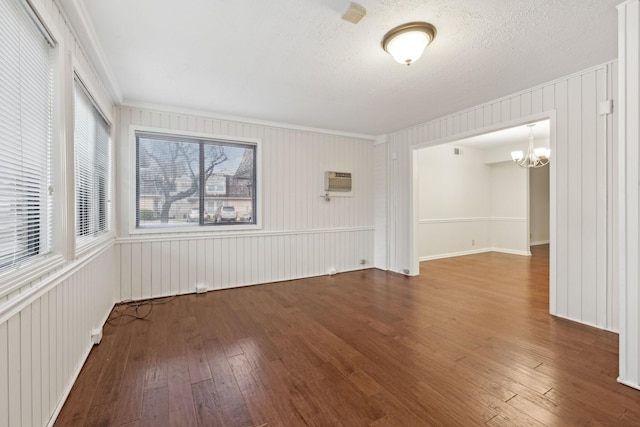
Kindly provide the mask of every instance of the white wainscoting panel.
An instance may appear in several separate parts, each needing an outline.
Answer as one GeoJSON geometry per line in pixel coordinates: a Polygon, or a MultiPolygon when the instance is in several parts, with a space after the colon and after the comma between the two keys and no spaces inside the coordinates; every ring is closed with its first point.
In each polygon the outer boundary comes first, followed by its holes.
{"type": "Polygon", "coordinates": [[[613,183],[610,179],[607,160],[615,153],[612,135],[617,125],[615,114],[599,116],[597,109],[599,102],[609,98],[616,84],[617,62],[611,62],[555,81],[389,135],[388,151],[396,154],[396,160],[388,159],[388,176],[389,184],[388,205],[400,208],[388,210],[389,254],[390,270],[399,272],[415,264],[410,258],[411,238],[410,232],[412,172],[413,150],[519,124],[531,120],[549,117],[551,121],[551,181],[556,185],[551,190],[551,214],[555,221],[551,228],[551,278],[550,313],[598,327],[614,330],[619,328],[618,313],[612,311],[618,304],[618,284],[608,272],[618,264],[610,237],[615,223],[609,215],[616,217],[617,213],[607,211],[607,194],[613,194],[613,183]]]}
{"type": "Polygon", "coordinates": [[[328,274],[330,269],[340,272],[372,267],[374,227],[278,233],[270,233],[223,237],[212,236],[171,238],[164,236],[157,238],[129,238],[119,240],[121,270],[118,300],[134,300],[195,292],[196,286],[201,285],[208,290],[214,290],[308,277],[328,274]],[[367,262],[364,266],[360,264],[362,258],[367,262]]]}
{"type": "Polygon", "coordinates": [[[112,292],[116,269],[115,245],[109,243],[105,248],[84,259],[77,260],[54,273],[41,279],[40,291],[19,302],[19,306],[0,307],[0,361],[0,426],[44,426],[50,424],[61,408],[92,346],[91,335],[93,329],[102,327],[113,305],[112,292]]]}

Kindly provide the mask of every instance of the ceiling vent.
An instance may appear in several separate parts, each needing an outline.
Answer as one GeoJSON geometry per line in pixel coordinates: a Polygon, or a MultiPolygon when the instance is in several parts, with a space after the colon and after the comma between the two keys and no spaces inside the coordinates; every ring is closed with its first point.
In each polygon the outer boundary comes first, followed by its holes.
{"type": "Polygon", "coordinates": [[[351,23],[356,24],[366,15],[366,9],[362,6],[358,4],[352,2],[348,8],[342,16],[342,19],[351,23]]]}

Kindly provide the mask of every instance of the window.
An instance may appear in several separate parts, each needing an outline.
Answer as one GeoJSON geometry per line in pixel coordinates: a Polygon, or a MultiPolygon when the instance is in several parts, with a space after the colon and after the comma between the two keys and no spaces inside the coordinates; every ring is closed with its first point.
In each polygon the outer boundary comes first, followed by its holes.
{"type": "Polygon", "coordinates": [[[52,139],[53,69],[54,50],[49,36],[36,24],[37,20],[21,1],[8,0],[0,2],[0,95],[0,210],[0,273],[21,263],[48,252],[50,247],[50,155],[52,139]]]}
{"type": "Polygon", "coordinates": [[[136,228],[162,227],[238,225],[243,224],[256,224],[256,144],[242,142],[151,133],[138,131],[136,135],[136,228]]]}
{"type": "Polygon", "coordinates": [[[108,207],[110,196],[110,147],[109,126],[93,103],[82,83],[76,79],[74,85],[74,140],[76,231],[76,235],[79,242],[95,237],[109,230],[108,207]]]}

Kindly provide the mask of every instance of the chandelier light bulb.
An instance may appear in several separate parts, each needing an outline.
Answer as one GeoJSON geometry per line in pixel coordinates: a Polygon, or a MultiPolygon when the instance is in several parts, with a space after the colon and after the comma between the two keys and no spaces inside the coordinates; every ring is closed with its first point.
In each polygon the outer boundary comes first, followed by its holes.
{"type": "Polygon", "coordinates": [[[534,142],[533,127],[535,124],[528,125],[530,130],[528,140],[528,146],[526,154],[520,150],[511,152],[512,160],[519,166],[527,168],[536,168],[546,166],[550,160],[550,149],[545,147],[540,147],[534,148],[534,142]]]}

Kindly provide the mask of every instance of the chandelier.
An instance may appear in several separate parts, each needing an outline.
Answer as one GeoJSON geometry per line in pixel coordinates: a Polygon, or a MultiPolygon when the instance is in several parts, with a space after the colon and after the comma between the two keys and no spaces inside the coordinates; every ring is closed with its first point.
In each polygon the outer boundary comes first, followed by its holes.
{"type": "Polygon", "coordinates": [[[550,149],[545,147],[534,148],[534,141],[533,128],[536,124],[528,124],[529,130],[530,130],[528,140],[528,147],[526,154],[520,150],[511,152],[512,159],[519,166],[527,168],[536,168],[545,166],[549,163],[550,157],[550,149]]]}

